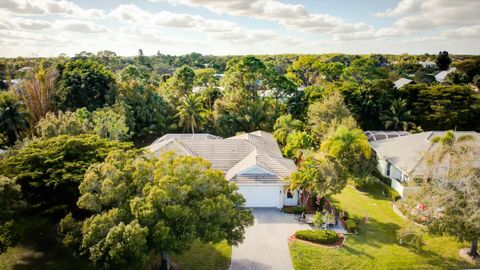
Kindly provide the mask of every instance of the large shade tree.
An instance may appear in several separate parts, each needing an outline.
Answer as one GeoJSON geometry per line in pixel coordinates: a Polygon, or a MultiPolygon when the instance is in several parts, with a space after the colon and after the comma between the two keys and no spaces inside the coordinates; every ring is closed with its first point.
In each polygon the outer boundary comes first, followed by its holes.
{"type": "Polygon", "coordinates": [[[423,216],[429,231],[433,233],[451,235],[461,240],[471,241],[469,256],[478,257],[478,239],[480,235],[480,169],[478,165],[478,158],[480,151],[478,137],[471,135],[456,135],[450,130],[440,137],[433,137],[432,142],[432,152],[427,155],[426,164],[427,172],[423,183],[418,191],[410,197],[412,207],[419,203],[426,205],[419,214],[423,216]]]}
{"type": "Polygon", "coordinates": [[[133,146],[129,143],[122,143],[101,138],[96,135],[83,134],[75,136],[61,135],[56,137],[34,140],[26,143],[22,148],[13,151],[12,155],[5,157],[0,164],[0,174],[15,179],[20,186],[30,209],[42,213],[61,215],[68,211],[76,211],[76,202],[79,196],[78,186],[83,178],[85,172],[90,165],[98,162],[102,162],[110,151],[116,149],[127,149],[133,146]]]}
{"type": "Polygon", "coordinates": [[[198,157],[177,156],[170,152],[157,159],[138,155],[136,151],[131,152],[115,151],[110,153],[105,162],[91,166],[80,186],[81,196],[77,203],[79,207],[91,211],[93,215],[84,220],[79,220],[76,229],[66,233],[72,238],[72,234],[77,235],[70,243],[75,245],[96,264],[104,267],[140,269],[154,260],[155,256],[162,255],[162,269],[168,269],[168,254],[184,251],[195,241],[214,242],[225,240],[232,245],[240,243],[243,239],[245,228],[253,223],[253,217],[250,211],[244,207],[245,199],[238,193],[236,185],[225,180],[222,172],[211,168],[211,163],[198,157]]]}
{"type": "Polygon", "coordinates": [[[18,98],[14,93],[9,91],[0,93],[0,133],[3,133],[7,138],[9,144],[13,144],[16,140],[20,139],[22,132],[28,128],[28,124],[27,120],[29,115],[24,105],[18,98]]]}
{"type": "Polygon", "coordinates": [[[103,106],[104,104],[112,103],[115,99],[114,77],[112,72],[103,65],[90,58],[69,61],[63,66],[59,66],[59,86],[54,95],[54,100],[56,109],[67,110],[73,110],[84,107],[91,111],[103,106]]]}

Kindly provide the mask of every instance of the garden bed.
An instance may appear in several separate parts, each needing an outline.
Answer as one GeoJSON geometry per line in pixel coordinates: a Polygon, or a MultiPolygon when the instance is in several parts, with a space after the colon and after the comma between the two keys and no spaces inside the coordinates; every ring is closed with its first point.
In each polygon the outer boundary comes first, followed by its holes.
{"type": "Polygon", "coordinates": [[[299,239],[294,235],[296,234],[291,235],[288,239],[290,241],[297,241],[309,244],[315,246],[317,246],[327,248],[338,248],[344,245],[346,238],[343,234],[339,233],[337,233],[338,238],[336,242],[329,244],[323,244],[312,242],[307,240],[299,239]]]}

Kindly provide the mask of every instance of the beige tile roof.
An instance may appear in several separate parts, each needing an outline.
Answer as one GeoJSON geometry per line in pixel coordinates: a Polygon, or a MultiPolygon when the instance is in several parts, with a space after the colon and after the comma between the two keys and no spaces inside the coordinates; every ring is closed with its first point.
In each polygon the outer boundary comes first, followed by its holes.
{"type": "Polygon", "coordinates": [[[276,141],[272,134],[262,131],[251,132],[224,139],[208,134],[168,134],[158,139],[145,149],[157,156],[167,151],[173,150],[182,155],[187,155],[203,157],[211,162],[213,168],[224,171],[226,179],[240,183],[283,183],[282,179],[290,175],[297,168],[292,160],[284,158],[276,141]],[[248,174],[242,173],[252,168],[258,167],[266,171],[264,174],[248,174]]]}

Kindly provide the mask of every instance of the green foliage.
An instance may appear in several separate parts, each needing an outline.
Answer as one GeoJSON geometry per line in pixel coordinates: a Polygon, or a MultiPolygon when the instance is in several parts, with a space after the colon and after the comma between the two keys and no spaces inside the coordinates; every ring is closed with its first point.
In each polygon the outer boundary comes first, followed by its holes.
{"type": "Polygon", "coordinates": [[[447,70],[449,67],[452,61],[447,51],[440,51],[436,59],[436,63],[439,70],[447,70]]]}
{"type": "Polygon", "coordinates": [[[293,131],[287,136],[286,143],[282,150],[284,155],[289,158],[293,158],[297,161],[301,159],[303,152],[310,149],[313,145],[313,137],[306,132],[302,131],[293,131]]]}
{"type": "Polygon", "coordinates": [[[55,93],[54,100],[55,106],[57,110],[74,110],[85,106],[90,112],[106,104],[110,104],[114,101],[116,94],[114,90],[114,77],[112,72],[103,65],[91,59],[70,60],[63,68],[62,66],[60,72],[59,87],[55,93]]]}
{"type": "Polygon", "coordinates": [[[294,214],[299,215],[305,212],[305,206],[294,206],[292,207],[284,207],[280,210],[283,212],[287,214],[294,214]]]}
{"type": "Polygon", "coordinates": [[[76,209],[76,202],[79,195],[78,186],[82,179],[86,170],[91,164],[102,161],[112,149],[128,149],[132,145],[128,143],[121,143],[100,138],[98,135],[84,134],[76,136],[63,135],[51,138],[35,140],[28,142],[21,148],[15,151],[0,163],[0,173],[8,177],[16,177],[17,183],[21,185],[25,200],[29,203],[30,209],[44,213],[55,214],[68,212],[76,209]]]}
{"type": "Polygon", "coordinates": [[[160,134],[166,131],[166,127],[169,120],[167,112],[167,105],[163,98],[151,87],[136,81],[130,81],[119,84],[118,95],[117,102],[126,105],[126,112],[127,121],[130,131],[134,131],[134,136],[140,137],[150,134],[160,134]]]}
{"type": "Polygon", "coordinates": [[[201,128],[206,121],[208,116],[206,111],[198,96],[192,94],[192,95],[182,98],[181,103],[177,108],[178,112],[175,116],[179,119],[179,126],[183,127],[185,131],[189,130],[193,133],[195,133],[195,128],[201,128]]]}
{"type": "Polygon", "coordinates": [[[24,207],[24,203],[22,199],[21,189],[19,185],[15,183],[15,181],[4,176],[0,175],[0,209],[3,209],[0,212],[0,254],[4,253],[9,246],[13,246],[16,242],[18,237],[14,232],[14,222],[13,218],[18,210],[24,207]]]}
{"type": "Polygon", "coordinates": [[[388,76],[388,72],[384,68],[380,67],[380,62],[376,59],[370,56],[367,57],[365,56],[360,57],[360,58],[353,60],[351,64],[346,68],[343,71],[342,77],[347,80],[355,81],[361,83],[367,80],[386,79],[388,76]]]}
{"type": "Polygon", "coordinates": [[[118,104],[114,107],[105,107],[97,110],[92,113],[93,132],[103,138],[106,138],[112,140],[118,140],[122,141],[127,140],[131,137],[132,133],[129,131],[129,127],[127,125],[126,112],[125,107],[118,104]]]}
{"type": "Polygon", "coordinates": [[[414,128],[415,124],[409,120],[413,119],[412,118],[410,110],[407,110],[407,104],[405,100],[401,99],[395,99],[392,103],[389,109],[384,111],[380,117],[380,118],[384,123],[385,128],[390,129],[388,128],[393,128],[393,130],[405,130],[403,131],[409,130],[410,127],[414,128]]]}
{"type": "Polygon", "coordinates": [[[285,145],[287,142],[287,138],[290,133],[301,130],[303,125],[301,121],[294,119],[293,119],[292,115],[288,114],[287,115],[283,115],[278,118],[277,119],[273,128],[274,128],[274,135],[277,140],[281,145],[285,145]]]}
{"type": "Polygon", "coordinates": [[[305,157],[304,161],[299,164],[299,169],[287,178],[289,190],[301,190],[303,194],[302,199],[302,204],[305,206],[314,192],[317,196],[322,197],[340,192],[347,185],[347,178],[344,177],[342,168],[336,159],[317,153],[311,153],[305,157]]]}
{"type": "Polygon", "coordinates": [[[394,202],[400,199],[401,199],[401,197],[399,193],[395,190],[389,186],[385,185],[384,186],[384,192],[383,192],[386,198],[387,198],[391,201],[394,202]]]}
{"type": "Polygon", "coordinates": [[[59,135],[77,135],[91,132],[92,129],[90,121],[91,119],[91,113],[83,107],[82,109],[78,109],[74,112],[67,111],[65,112],[60,111],[56,114],[52,112],[47,113],[44,118],[39,121],[36,126],[36,131],[41,138],[50,138],[55,137],[59,135]]]}
{"type": "Polygon", "coordinates": [[[334,231],[330,230],[302,230],[296,232],[295,235],[296,238],[316,243],[321,244],[333,244],[338,240],[338,236],[337,235],[334,231]]]}
{"type": "Polygon", "coordinates": [[[356,233],[358,229],[358,225],[354,219],[347,219],[345,222],[346,228],[348,232],[352,233],[356,233]]]}
{"type": "Polygon", "coordinates": [[[94,165],[89,168],[79,188],[81,193],[78,203],[79,208],[91,211],[93,215],[84,220],[81,232],[82,236],[80,249],[94,262],[105,267],[125,267],[140,268],[146,264],[150,255],[155,254],[185,251],[197,239],[203,242],[218,242],[225,239],[230,244],[236,244],[242,241],[245,227],[252,224],[253,217],[250,211],[243,208],[244,198],[236,192],[237,186],[225,180],[222,172],[212,169],[210,163],[200,158],[184,156],[177,157],[172,153],[167,153],[158,159],[141,156],[135,151],[114,151],[109,154],[104,163],[94,165]]]}
{"type": "Polygon", "coordinates": [[[412,222],[409,222],[397,231],[397,238],[399,242],[401,245],[405,245],[411,247],[415,249],[421,249],[425,244],[423,238],[424,231],[420,225],[418,225],[412,222]]]}
{"type": "Polygon", "coordinates": [[[310,125],[311,130],[314,136],[320,140],[324,138],[330,133],[334,131],[339,125],[344,125],[352,128],[356,126],[356,122],[353,118],[349,110],[345,104],[343,98],[340,93],[334,92],[324,97],[322,101],[316,102],[310,105],[308,109],[308,122],[310,125]]]}
{"type": "Polygon", "coordinates": [[[21,138],[21,135],[28,127],[27,119],[29,115],[23,103],[19,101],[15,94],[9,91],[7,92],[0,92],[0,127],[2,132],[7,138],[7,144],[11,145],[17,140],[21,138]]]}

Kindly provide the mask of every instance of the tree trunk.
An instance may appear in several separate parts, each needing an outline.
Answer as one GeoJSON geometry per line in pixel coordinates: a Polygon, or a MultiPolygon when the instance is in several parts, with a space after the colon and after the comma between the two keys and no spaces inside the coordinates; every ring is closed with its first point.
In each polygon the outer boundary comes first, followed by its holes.
{"type": "Polygon", "coordinates": [[[161,268],[159,269],[164,270],[170,270],[170,262],[168,254],[165,252],[161,252],[161,268]]]}
{"type": "Polygon", "coordinates": [[[192,134],[194,134],[194,125],[192,121],[191,124],[192,134]]]}
{"type": "Polygon", "coordinates": [[[471,241],[470,252],[469,250],[469,255],[475,258],[479,256],[478,251],[477,253],[478,243],[478,239],[475,239],[471,241]]]}

